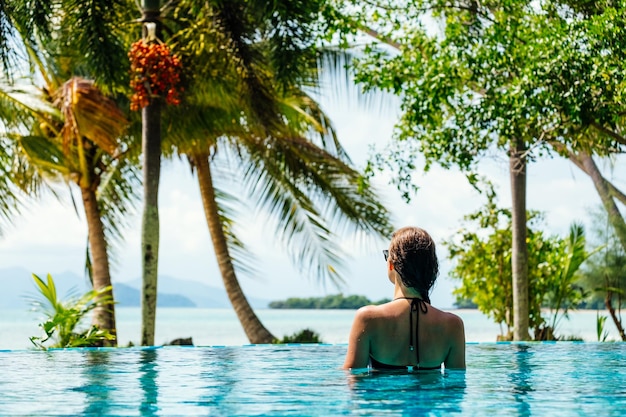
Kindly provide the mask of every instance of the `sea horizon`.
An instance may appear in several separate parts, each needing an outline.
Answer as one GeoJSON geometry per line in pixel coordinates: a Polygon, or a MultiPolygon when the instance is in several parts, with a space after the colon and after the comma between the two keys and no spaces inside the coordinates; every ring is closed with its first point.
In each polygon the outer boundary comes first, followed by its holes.
{"type": "MultiPolygon", "coordinates": [[[[232,308],[159,308],[157,312],[157,321],[155,335],[155,345],[164,345],[178,338],[191,338],[195,346],[237,346],[250,344],[232,308]]],[[[356,310],[301,310],[269,309],[255,309],[258,316],[267,329],[278,338],[293,334],[306,328],[316,331],[324,343],[337,344],[347,343],[349,330],[356,310]]],[[[0,349],[30,349],[34,347],[28,338],[42,335],[39,325],[42,313],[20,309],[0,309],[0,349]]],[[[587,310],[577,310],[568,313],[569,318],[563,317],[557,327],[556,336],[581,338],[588,342],[597,341],[597,314],[607,316],[605,329],[608,333],[608,340],[620,341],[618,333],[607,311],[587,310]]],[[[445,309],[460,316],[465,323],[466,343],[496,342],[500,327],[480,311],[473,309],[445,309]]],[[[141,309],[136,307],[117,307],[116,312],[118,339],[118,346],[138,345],[141,325],[141,309]]]]}

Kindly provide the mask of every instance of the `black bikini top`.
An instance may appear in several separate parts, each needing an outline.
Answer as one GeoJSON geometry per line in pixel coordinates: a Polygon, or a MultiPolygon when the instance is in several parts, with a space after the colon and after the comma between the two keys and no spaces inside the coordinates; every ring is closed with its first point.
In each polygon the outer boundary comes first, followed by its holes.
{"type": "Polygon", "coordinates": [[[377,369],[402,370],[412,369],[423,370],[433,370],[440,369],[441,365],[434,367],[420,367],[420,363],[418,335],[419,323],[419,314],[420,310],[424,314],[428,312],[426,301],[420,298],[402,297],[394,298],[394,301],[401,299],[411,300],[410,321],[409,320],[410,330],[410,337],[409,346],[410,350],[416,352],[417,366],[405,365],[391,365],[380,362],[373,358],[371,354],[369,355],[371,367],[377,369]],[[415,333],[413,333],[413,314],[416,313],[416,320],[415,333]]]}

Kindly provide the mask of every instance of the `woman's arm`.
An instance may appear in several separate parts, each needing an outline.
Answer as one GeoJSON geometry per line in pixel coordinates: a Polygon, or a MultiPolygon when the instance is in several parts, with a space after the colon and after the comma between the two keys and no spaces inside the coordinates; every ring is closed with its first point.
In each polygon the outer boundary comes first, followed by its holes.
{"type": "Polygon", "coordinates": [[[342,369],[359,368],[364,368],[368,366],[369,360],[369,350],[370,338],[368,326],[371,309],[368,305],[368,307],[363,307],[357,310],[353,324],[350,333],[348,343],[348,348],[344,364],[342,369]]]}
{"type": "Polygon", "coordinates": [[[445,368],[450,369],[466,369],[465,356],[465,348],[466,346],[465,341],[464,324],[461,318],[451,313],[451,318],[449,321],[451,341],[451,344],[449,352],[444,362],[445,368]]]}

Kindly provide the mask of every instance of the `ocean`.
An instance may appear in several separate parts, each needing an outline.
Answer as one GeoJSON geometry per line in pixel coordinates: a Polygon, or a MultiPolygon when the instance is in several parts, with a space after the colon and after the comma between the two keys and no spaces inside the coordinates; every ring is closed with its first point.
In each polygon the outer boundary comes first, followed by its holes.
{"type": "MultiPolygon", "coordinates": [[[[237,346],[249,343],[232,309],[166,308],[160,308],[157,312],[157,323],[155,337],[155,344],[165,344],[176,338],[191,337],[196,346],[237,346]]],[[[256,311],[263,324],[279,339],[308,327],[317,332],[324,343],[339,344],[346,343],[355,310],[296,310],[260,309],[256,311]]],[[[26,310],[0,310],[0,349],[28,349],[33,347],[28,337],[41,335],[41,330],[38,326],[42,314],[26,310]]],[[[466,342],[494,342],[500,332],[499,326],[477,310],[463,310],[451,310],[465,321],[466,342]]],[[[557,335],[579,337],[586,341],[597,341],[596,310],[582,310],[569,313],[569,318],[563,318],[557,328],[557,335]]],[[[130,342],[138,344],[140,336],[141,312],[139,308],[117,307],[116,312],[117,326],[120,346],[126,346],[130,342]]],[[[606,329],[609,334],[608,340],[619,340],[619,336],[610,316],[606,321],[606,329]]],[[[608,312],[600,310],[600,315],[608,316],[608,312]]]]}

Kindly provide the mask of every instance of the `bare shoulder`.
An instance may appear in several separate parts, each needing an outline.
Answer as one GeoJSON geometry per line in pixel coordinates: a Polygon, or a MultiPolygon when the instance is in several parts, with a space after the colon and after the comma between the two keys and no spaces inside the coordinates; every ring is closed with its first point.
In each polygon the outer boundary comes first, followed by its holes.
{"type": "Polygon", "coordinates": [[[444,321],[447,334],[459,343],[465,343],[465,334],[464,323],[462,319],[457,315],[453,313],[449,312],[442,312],[445,316],[445,321],[444,321]]]}
{"type": "Polygon", "coordinates": [[[356,318],[365,321],[370,320],[380,316],[381,313],[380,306],[374,305],[369,305],[361,307],[357,310],[356,314],[356,318]]]}
{"type": "Polygon", "coordinates": [[[447,312],[433,307],[432,308],[437,314],[441,322],[445,323],[446,326],[453,329],[463,329],[464,325],[463,321],[461,317],[451,312],[447,312]]]}
{"type": "Polygon", "coordinates": [[[452,325],[456,326],[457,327],[463,327],[464,325],[463,321],[461,317],[453,313],[449,312],[442,312],[446,315],[446,320],[452,325]]]}

